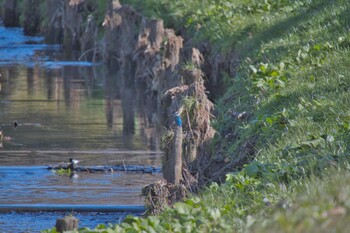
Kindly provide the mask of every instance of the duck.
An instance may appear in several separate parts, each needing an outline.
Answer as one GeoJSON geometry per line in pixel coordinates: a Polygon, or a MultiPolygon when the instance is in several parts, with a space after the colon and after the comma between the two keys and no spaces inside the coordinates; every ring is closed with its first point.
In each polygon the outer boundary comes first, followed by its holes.
{"type": "Polygon", "coordinates": [[[71,158],[69,158],[69,163],[68,168],[72,170],[75,170],[77,166],[77,164],[81,161],[71,158]]]}

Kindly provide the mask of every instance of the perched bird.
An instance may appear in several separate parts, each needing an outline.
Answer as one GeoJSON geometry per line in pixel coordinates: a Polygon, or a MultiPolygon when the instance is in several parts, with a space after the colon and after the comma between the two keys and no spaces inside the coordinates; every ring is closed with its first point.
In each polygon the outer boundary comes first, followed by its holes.
{"type": "Polygon", "coordinates": [[[176,125],[179,127],[182,127],[182,123],[181,114],[184,109],[185,108],[181,107],[178,109],[179,110],[174,113],[176,125]]]}
{"type": "Polygon", "coordinates": [[[178,127],[182,127],[182,121],[180,115],[175,115],[175,121],[178,127]]]}

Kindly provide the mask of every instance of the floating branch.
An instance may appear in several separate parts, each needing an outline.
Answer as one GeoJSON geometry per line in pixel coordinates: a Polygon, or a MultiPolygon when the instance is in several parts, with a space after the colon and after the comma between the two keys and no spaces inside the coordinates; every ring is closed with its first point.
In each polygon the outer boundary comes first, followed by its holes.
{"type": "MultiPolygon", "coordinates": [[[[73,169],[73,171],[80,172],[112,172],[116,171],[131,172],[139,172],[152,174],[157,173],[161,173],[161,169],[160,167],[141,165],[116,165],[114,166],[78,166],[73,169]]],[[[69,169],[69,164],[65,163],[60,163],[56,165],[46,165],[48,169],[52,170],[69,169]]]]}

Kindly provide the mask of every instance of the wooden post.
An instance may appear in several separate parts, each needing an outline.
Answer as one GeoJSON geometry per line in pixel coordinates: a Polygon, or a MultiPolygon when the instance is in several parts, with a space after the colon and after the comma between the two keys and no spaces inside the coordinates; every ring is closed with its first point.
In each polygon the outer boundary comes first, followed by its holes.
{"type": "Polygon", "coordinates": [[[166,147],[165,149],[163,161],[163,175],[167,182],[177,185],[179,184],[182,178],[182,144],[183,132],[182,127],[178,126],[177,127],[171,140],[172,141],[168,143],[169,147],[166,147]]]}
{"type": "Polygon", "coordinates": [[[64,34],[63,42],[63,46],[68,55],[72,55],[72,51],[81,49],[80,48],[80,37],[81,32],[82,16],[83,12],[79,12],[80,4],[84,4],[85,3],[79,1],[76,5],[71,5],[70,2],[72,0],[65,0],[65,11],[63,20],[64,34]]]}
{"type": "Polygon", "coordinates": [[[176,186],[177,185],[179,184],[181,179],[182,179],[182,147],[183,131],[181,126],[178,126],[175,133],[174,138],[174,146],[173,155],[171,156],[173,161],[172,162],[174,171],[173,172],[173,182],[176,186]]]}
{"type": "Polygon", "coordinates": [[[33,36],[40,32],[41,17],[40,13],[41,12],[37,9],[40,8],[40,0],[26,0],[23,5],[23,15],[24,19],[23,26],[24,34],[27,35],[31,35],[33,36]]]}
{"type": "Polygon", "coordinates": [[[64,6],[64,2],[61,1],[63,0],[47,0],[47,2],[46,13],[49,19],[51,19],[46,25],[45,35],[45,39],[47,43],[54,44],[62,44],[63,42],[63,28],[64,6]]]}
{"type": "Polygon", "coordinates": [[[2,1],[3,7],[3,20],[5,27],[18,27],[19,25],[19,15],[18,4],[17,0],[4,0],[6,1],[2,1]]]}
{"type": "Polygon", "coordinates": [[[62,232],[71,230],[78,229],[78,219],[72,216],[67,216],[63,218],[61,218],[56,220],[56,225],[55,225],[57,232],[62,232]]]}

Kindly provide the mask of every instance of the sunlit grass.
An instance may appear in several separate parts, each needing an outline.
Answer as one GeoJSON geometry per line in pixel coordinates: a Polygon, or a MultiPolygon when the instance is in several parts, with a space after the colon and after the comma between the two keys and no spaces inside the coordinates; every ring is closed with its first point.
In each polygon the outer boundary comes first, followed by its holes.
{"type": "Polygon", "coordinates": [[[252,232],[346,232],[349,226],[349,203],[350,187],[349,183],[350,179],[350,174],[348,170],[336,169],[332,169],[324,172],[323,178],[316,178],[314,177],[299,185],[298,188],[289,192],[287,198],[275,203],[271,207],[271,212],[263,218],[259,218],[254,224],[251,229],[252,232]]]}

